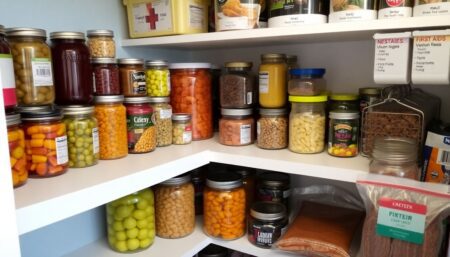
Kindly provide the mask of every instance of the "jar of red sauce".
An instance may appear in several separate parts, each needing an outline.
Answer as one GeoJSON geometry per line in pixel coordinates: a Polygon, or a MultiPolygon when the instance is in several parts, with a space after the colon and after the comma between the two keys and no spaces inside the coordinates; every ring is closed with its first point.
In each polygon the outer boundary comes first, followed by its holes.
{"type": "Polygon", "coordinates": [[[16,87],[15,82],[13,61],[10,47],[5,38],[5,31],[4,26],[0,25],[0,68],[2,75],[0,78],[0,86],[3,90],[4,105],[6,112],[13,111],[14,107],[17,105],[15,87],[16,87]]]}
{"type": "Polygon", "coordinates": [[[95,94],[96,96],[107,95],[120,95],[121,93],[119,78],[119,70],[116,59],[112,58],[92,58],[91,61],[94,76],[95,94]]]}
{"type": "Polygon", "coordinates": [[[128,150],[129,153],[145,153],[153,151],[156,147],[156,129],[154,117],[153,109],[150,104],[150,97],[126,97],[124,103],[126,108],[127,124],[128,150]]]}

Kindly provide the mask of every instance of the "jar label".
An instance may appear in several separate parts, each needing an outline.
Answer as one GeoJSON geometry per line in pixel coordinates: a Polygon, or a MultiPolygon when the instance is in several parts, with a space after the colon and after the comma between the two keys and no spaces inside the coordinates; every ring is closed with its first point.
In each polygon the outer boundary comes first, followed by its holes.
{"type": "Polygon", "coordinates": [[[261,125],[259,120],[258,119],[256,126],[257,124],[257,136],[258,138],[261,132],[261,125]]]}
{"type": "Polygon", "coordinates": [[[240,125],[240,144],[247,144],[251,143],[251,130],[252,128],[250,124],[240,125]]]}
{"type": "Polygon", "coordinates": [[[191,28],[196,29],[202,29],[204,24],[206,23],[205,19],[204,10],[204,6],[199,4],[196,4],[197,1],[193,1],[191,0],[189,4],[189,24],[191,28]]]}
{"type": "Polygon", "coordinates": [[[161,109],[160,112],[160,119],[171,119],[172,115],[172,109],[161,109]]]}
{"type": "Polygon", "coordinates": [[[247,105],[251,105],[253,102],[253,96],[252,92],[247,92],[247,105]]]}
{"type": "Polygon", "coordinates": [[[281,224],[278,225],[274,224],[264,224],[261,222],[257,222],[259,223],[258,225],[255,221],[249,228],[248,234],[248,238],[250,242],[258,246],[269,247],[277,240],[279,239],[282,234],[283,229],[283,225],[281,224]]]}
{"type": "MultiPolygon", "coordinates": [[[[148,128],[154,125],[153,117],[154,119],[153,113],[148,113],[144,114],[132,115],[127,115],[127,126],[128,144],[128,148],[130,149],[134,149],[136,144],[138,143],[140,139],[144,134],[148,128]]],[[[150,133],[150,130],[149,132],[146,133],[150,133]]]]}
{"type": "Polygon", "coordinates": [[[69,159],[68,158],[68,151],[67,140],[67,136],[62,136],[60,137],[56,137],[55,140],[56,146],[56,150],[57,164],[60,165],[68,163],[69,159]]]}
{"type": "Polygon", "coordinates": [[[93,149],[93,153],[95,154],[99,153],[99,141],[98,128],[94,128],[92,129],[92,133],[93,145],[92,143],[93,149]]]}
{"type": "Polygon", "coordinates": [[[259,72],[259,93],[262,93],[267,94],[269,91],[269,72],[265,72],[259,72]]]}
{"type": "Polygon", "coordinates": [[[32,58],[31,64],[32,66],[33,80],[33,84],[35,87],[42,86],[53,86],[52,64],[49,58],[32,58]]]}
{"type": "Polygon", "coordinates": [[[357,156],[358,151],[358,147],[357,143],[359,133],[358,130],[358,119],[353,120],[330,120],[329,138],[328,147],[328,153],[334,156],[345,157],[357,156]]]}
{"type": "Polygon", "coordinates": [[[131,71],[129,74],[130,82],[129,82],[132,88],[131,87],[131,92],[134,94],[145,94],[147,91],[145,77],[145,72],[143,71],[131,71]]]}
{"type": "Polygon", "coordinates": [[[436,2],[429,0],[415,0],[415,4],[413,10],[413,15],[414,17],[419,16],[442,15],[449,15],[450,13],[450,2],[448,1],[436,1],[436,2]]]}
{"type": "Polygon", "coordinates": [[[190,125],[186,125],[183,134],[183,143],[187,143],[192,141],[192,126],[190,125]]]}
{"type": "Polygon", "coordinates": [[[7,106],[12,106],[16,105],[15,82],[13,63],[12,56],[9,54],[0,54],[0,88],[3,88],[4,105],[7,106]]]}

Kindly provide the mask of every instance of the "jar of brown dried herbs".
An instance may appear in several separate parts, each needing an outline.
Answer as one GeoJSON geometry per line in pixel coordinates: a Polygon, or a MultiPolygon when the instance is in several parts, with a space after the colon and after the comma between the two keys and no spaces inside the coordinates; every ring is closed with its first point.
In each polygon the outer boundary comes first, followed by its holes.
{"type": "Polygon", "coordinates": [[[250,71],[251,71],[252,63],[250,62],[229,62],[225,64],[226,71],[220,78],[220,104],[222,108],[251,108],[255,101],[254,83],[254,79],[250,71]]]}

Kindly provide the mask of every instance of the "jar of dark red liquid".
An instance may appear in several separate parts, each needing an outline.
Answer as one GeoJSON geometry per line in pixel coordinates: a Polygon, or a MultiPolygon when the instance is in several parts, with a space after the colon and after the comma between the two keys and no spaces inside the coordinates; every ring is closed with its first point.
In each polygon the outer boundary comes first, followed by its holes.
{"type": "Polygon", "coordinates": [[[50,33],[52,57],[55,83],[55,103],[59,105],[82,105],[92,103],[93,99],[92,74],[89,50],[85,43],[84,33],[80,32],[53,32],[50,33]]]}
{"type": "Polygon", "coordinates": [[[92,58],[91,61],[94,76],[95,95],[120,95],[121,93],[119,79],[119,70],[116,59],[112,58],[92,58]]]}
{"type": "Polygon", "coordinates": [[[156,129],[155,122],[153,114],[153,109],[150,104],[150,97],[126,97],[124,103],[126,108],[127,114],[127,125],[128,147],[128,153],[144,153],[153,151],[156,147],[156,129]]]}
{"type": "Polygon", "coordinates": [[[7,112],[12,111],[14,107],[15,107],[17,103],[16,99],[14,70],[13,61],[10,47],[5,38],[5,32],[4,27],[0,24],[0,68],[1,72],[0,81],[0,86],[3,90],[4,107],[7,112]]]}

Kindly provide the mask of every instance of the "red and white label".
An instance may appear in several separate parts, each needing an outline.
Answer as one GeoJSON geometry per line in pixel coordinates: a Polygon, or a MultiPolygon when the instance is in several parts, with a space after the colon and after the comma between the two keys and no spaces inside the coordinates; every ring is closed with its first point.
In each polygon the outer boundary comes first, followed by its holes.
{"type": "Polygon", "coordinates": [[[15,81],[12,56],[9,54],[0,54],[0,86],[3,90],[4,105],[7,106],[12,106],[16,105],[15,81]]]}
{"type": "Polygon", "coordinates": [[[421,214],[425,215],[427,212],[427,206],[406,201],[396,200],[395,200],[388,198],[382,198],[380,199],[379,200],[379,206],[385,207],[390,209],[394,209],[402,211],[406,211],[412,213],[421,214]]]}

